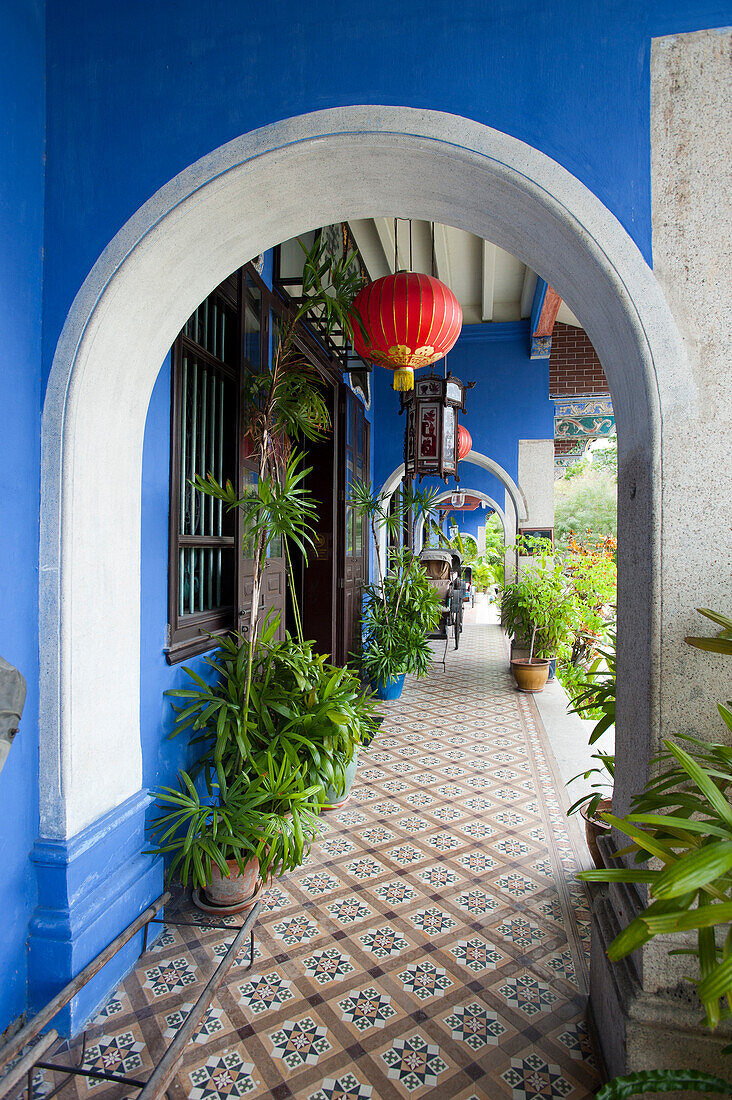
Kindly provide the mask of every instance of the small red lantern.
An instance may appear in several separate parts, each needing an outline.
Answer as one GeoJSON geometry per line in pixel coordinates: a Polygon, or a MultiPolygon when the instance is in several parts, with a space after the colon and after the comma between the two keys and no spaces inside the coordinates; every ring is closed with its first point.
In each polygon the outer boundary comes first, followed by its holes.
{"type": "Polygon", "coordinates": [[[354,323],[354,348],[359,356],[395,371],[394,390],[413,390],[414,370],[428,365],[445,356],[456,343],[462,327],[462,310],[456,297],[446,285],[433,277],[418,273],[398,272],[368,284],[360,291],[353,303],[354,323]]]}
{"type": "Polygon", "coordinates": [[[459,425],[458,430],[458,459],[461,460],[465,459],[472,449],[472,438],[469,432],[463,425],[459,425]]]}

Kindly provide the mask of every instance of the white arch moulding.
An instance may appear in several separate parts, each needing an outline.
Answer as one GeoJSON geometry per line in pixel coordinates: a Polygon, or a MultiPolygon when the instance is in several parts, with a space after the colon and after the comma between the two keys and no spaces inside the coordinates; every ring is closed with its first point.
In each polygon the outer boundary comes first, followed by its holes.
{"type": "Polygon", "coordinates": [[[43,411],[40,579],[41,696],[40,803],[42,836],[68,838],[139,791],[142,783],[140,732],[140,586],[141,462],[147,406],[161,362],[186,319],[211,290],[234,269],[276,243],[314,227],[349,219],[393,215],[444,222],[493,241],[548,279],[582,322],[605,368],[613,396],[619,435],[619,679],[626,689],[618,702],[619,784],[626,727],[636,756],[656,748],[659,728],[661,411],[664,406],[696,410],[697,400],[676,328],[657,282],[631,238],[599,199],[559,164],[519,140],[468,119],[430,110],[372,105],[331,109],[285,120],[242,136],[200,159],[164,186],[123,226],[99,258],[74,300],[56,349],[43,411]]]}
{"type": "MultiPolygon", "coordinates": [[[[504,542],[508,545],[512,538],[512,535],[509,522],[505,512],[490,496],[481,491],[469,488],[465,488],[465,493],[475,497],[489,506],[498,516],[501,522],[504,534],[504,542]]],[[[424,520],[421,516],[415,530],[416,545],[420,547],[424,526],[424,520]]],[[[448,491],[438,495],[435,499],[435,503],[443,502],[451,498],[452,493],[448,491]]]]}
{"type": "MultiPolygon", "coordinates": [[[[499,512],[503,526],[506,544],[513,542],[519,523],[528,519],[528,510],[525,495],[505,469],[492,459],[478,451],[472,449],[462,461],[471,463],[493,474],[504,486],[512,505],[513,516],[508,517],[504,511],[488,497],[484,498],[499,512]]],[[[401,482],[406,468],[403,463],[390,474],[381,487],[381,495],[387,505],[394,492],[401,482]]],[[[386,532],[382,529],[379,534],[379,549],[382,561],[386,561],[386,532]]]]}

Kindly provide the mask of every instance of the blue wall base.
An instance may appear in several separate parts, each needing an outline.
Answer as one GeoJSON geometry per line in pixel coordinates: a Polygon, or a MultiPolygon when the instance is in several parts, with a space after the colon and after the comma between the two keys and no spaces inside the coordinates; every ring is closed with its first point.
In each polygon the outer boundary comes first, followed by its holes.
{"type": "MultiPolygon", "coordinates": [[[[147,791],[141,791],[68,840],[38,839],[32,855],[37,871],[39,903],[32,920],[29,947],[29,1016],[39,1010],[163,892],[163,862],[142,854],[147,845],[144,819],[152,801],[147,791]]],[[[73,1036],[81,1030],[136,961],[142,949],[142,931],[99,972],[58,1016],[54,1025],[63,1036],[73,1036]]],[[[161,925],[153,925],[151,930],[161,931],[161,925]]]]}

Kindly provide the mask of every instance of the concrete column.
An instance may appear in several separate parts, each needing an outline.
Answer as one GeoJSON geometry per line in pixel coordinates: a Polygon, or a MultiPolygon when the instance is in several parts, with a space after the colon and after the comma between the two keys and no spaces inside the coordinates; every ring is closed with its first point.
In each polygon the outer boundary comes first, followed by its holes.
{"type": "MultiPolygon", "coordinates": [[[[554,440],[519,440],[518,483],[525,497],[527,508],[527,519],[520,524],[518,528],[554,528],[554,440]]],[[[531,564],[532,558],[519,556],[518,563],[519,574],[524,564],[531,564]]]]}
{"type": "Polygon", "coordinates": [[[554,527],[554,440],[519,440],[518,482],[526,500],[528,515],[522,526],[529,527],[554,527]]]}
{"type": "MultiPolygon", "coordinates": [[[[732,464],[729,459],[729,426],[731,421],[732,365],[729,353],[729,282],[732,269],[728,244],[732,236],[732,209],[729,173],[732,151],[729,122],[732,112],[732,35],[714,30],[654,39],[651,58],[651,151],[654,269],[684,340],[697,398],[693,411],[678,390],[665,390],[662,435],[663,488],[661,526],[660,697],[654,703],[656,721],[649,730],[636,729],[635,742],[617,760],[614,810],[624,812],[645,778],[647,762],[664,739],[684,732],[722,742],[730,736],[716,714],[716,703],[729,695],[730,658],[701,653],[683,643],[688,633],[711,633],[711,627],[695,613],[696,606],[730,610],[732,464]]],[[[726,1064],[721,1052],[732,1034],[729,1021],[712,1033],[698,1024],[701,1014],[694,988],[681,979],[696,968],[684,956],[668,957],[668,947],[684,945],[661,937],[621,964],[609,964],[604,953],[608,943],[642,906],[637,891],[626,887],[610,890],[595,903],[590,1003],[609,1072],[686,1066],[719,1072],[726,1064]]]]}

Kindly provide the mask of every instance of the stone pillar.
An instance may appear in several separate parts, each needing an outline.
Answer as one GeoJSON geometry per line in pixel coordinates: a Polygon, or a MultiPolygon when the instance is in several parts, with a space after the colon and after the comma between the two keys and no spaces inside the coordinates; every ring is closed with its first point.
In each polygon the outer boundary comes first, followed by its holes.
{"type": "MultiPolygon", "coordinates": [[[[684,644],[685,634],[713,632],[693,609],[706,606],[730,612],[732,464],[729,457],[729,429],[732,418],[732,363],[729,353],[729,294],[732,211],[729,165],[732,161],[732,35],[714,30],[654,39],[651,57],[651,155],[654,270],[682,334],[696,390],[695,409],[670,388],[663,392],[661,582],[660,698],[656,702],[657,719],[651,735],[635,733],[635,743],[617,761],[614,809],[623,813],[645,778],[647,763],[664,738],[684,732],[719,742],[730,738],[716,711],[716,702],[728,697],[730,658],[702,653],[684,644]]],[[[611,888],[595,901],[591,974],[591,1004],[594,1023],[610,1074],[660,1067],[692,1067],[720,1073],[726,1063],[721,1052],[732,1034],[729,1021],[712,1033],[699,1025],[701,1013],[693,986],[681,979],[694,969],[683,956],[668,957],[668,948],[682,943],[661,937],[621,964],[609,964],[604,953],[608,943],[642,906],[638,892],[631,887],[611,888]]]]}
{"type": "MultiPolygon", "coordinates": [[[[527,519],[520,524],[520,528],[532,529],[541,528],[554,528],[554,440],[550,440],[519,440],[518,483],[525,497],[527,509],[527,519]]],[[[531,563],[531,557],[518,557],[518,569],[520,574],[523,565],[531,563]]]]}

